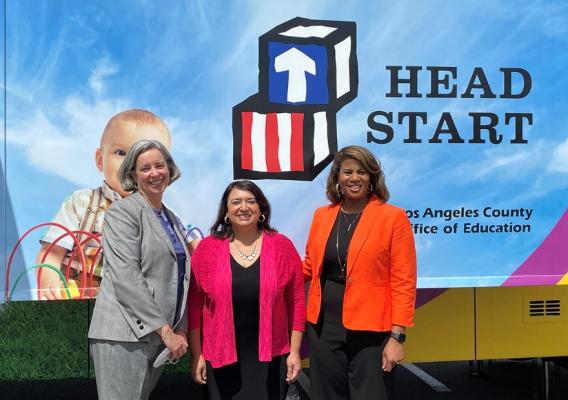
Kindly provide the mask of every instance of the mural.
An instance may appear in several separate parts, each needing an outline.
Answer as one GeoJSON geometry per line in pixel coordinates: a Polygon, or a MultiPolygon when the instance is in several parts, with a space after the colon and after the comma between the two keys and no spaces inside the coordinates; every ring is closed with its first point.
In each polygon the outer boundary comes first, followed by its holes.
{"type": "Polygon", "coordinates": [[[272,203],[274,227],[289,236],[302,254],[314,209],[325,204],[324,183],[335,151],[349,144],[364,145],[382,161],[393,203],[405,209],[414,229],[418,254],[420,288],[437,288],[568,283],[568,256],[566,247],[568,183],[568,137],[566,56],[568,8],[565,2],[483,1],[463,5],[447,0],[384,2],[305,1],[296,6],[275,1],[216,4],[174,1],[167,7],[149,1],[77,3],[23,0],[6,2],[6,128],[2,140],[5,150],[0,155],[5,182],[2,186],[2,301],[42,299],[42,279],[54,273],[64,285],[56,298],[89,298],[95,296],[100,231],[85,214],[87,210],[104,211],[119,190],[97,155],[105,149],[103,137],[108,120],[122,110],[146,109],[160,117],[169,129],[173,155],[183,174],[167,193],[166,203],[179,214],[182,226],[199,227],[205,234],[214,219],[223,188],[234,178],[256,179],[272,203]],[[71,208],[74,221],[59,218],[61,208],[71,208]]]}

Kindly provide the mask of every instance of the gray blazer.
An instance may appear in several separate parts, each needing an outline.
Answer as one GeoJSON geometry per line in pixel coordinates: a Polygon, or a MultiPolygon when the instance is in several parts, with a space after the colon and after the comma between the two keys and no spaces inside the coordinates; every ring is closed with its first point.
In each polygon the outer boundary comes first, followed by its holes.
{"type": "Polygon", "coordinates": [[[142,341],[157,344],[162,343],[161,338],[154,331],[167,323],[175,329],[187,330],[187,309],[186,305],[189,280],[190,259],[184,238],[177,223],[178,219],[171,210],[166,209],[176,233],[186,252],[186,270],[183,286],[183,299],[179,322],[174,325],[177,294],[178,268],[174,248],[168,235],[151,207],[140,193],[136,192],[120,201],[114,202],[105,215],[102,233],[104,272],[100,290],[97,296],[88,335],[92,339],[134,342],[142,341]]]}

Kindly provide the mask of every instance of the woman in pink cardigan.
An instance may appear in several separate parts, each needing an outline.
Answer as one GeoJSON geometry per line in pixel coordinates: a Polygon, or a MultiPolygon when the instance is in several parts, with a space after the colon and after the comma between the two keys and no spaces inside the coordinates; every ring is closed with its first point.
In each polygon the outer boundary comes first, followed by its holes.
{"type": "Polygon", "coordinates": [[[252,399],[258,400],[286,399],[286,384],[295,381],[301,368],[299,351],[306,317],[301,259],[290,240],[270,227],[270,205],[259,187],[251,181],[243,180],[230,183],[222,196],[216,221],[211,229],[211,235],[201,242],[191,258],[192,272],[189,293],[189,327],[192,377],[198,384],[207,384],[208,399],[252,399]]]}

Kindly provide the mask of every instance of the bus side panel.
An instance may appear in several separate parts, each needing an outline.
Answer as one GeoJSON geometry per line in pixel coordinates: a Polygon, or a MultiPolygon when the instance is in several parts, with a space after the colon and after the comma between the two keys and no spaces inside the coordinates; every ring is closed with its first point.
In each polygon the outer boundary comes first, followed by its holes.
{"type": "MultiPolygon", "coordinates": [[[[406,353],[405,361],[416,362],[439,361],[468,360],[475,358],[474,296],[474,288],[455,288],[443,290],[436,296],[417,308],[415,319],[415,327],[408,329],[408,339],[405,345],[406,353]]],[[[431,289],[419,289],[419,300],[423,291],[427,291],[431,289]]]]}
{"type": "Polygon", "coordinates": [[[477,359],[525,358],[540,357],[547,357],[568,355],[568,308],[568,286],[559,285],[557,286],[509,287],[481,288],[475,289],[476,295],[477,339],[477,359]]]}

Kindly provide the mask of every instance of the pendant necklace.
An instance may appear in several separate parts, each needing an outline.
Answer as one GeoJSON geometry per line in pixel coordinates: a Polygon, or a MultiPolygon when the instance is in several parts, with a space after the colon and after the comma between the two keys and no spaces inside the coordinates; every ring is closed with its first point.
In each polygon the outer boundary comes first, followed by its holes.
{"type": "MultiPolygon", "coordinates": [[[[355,213],[349,213],[345,211],[341,208],[340,210],[341,214],[345,219],[348,224],[347,232],[350,232],[350,230],[355,223],[358,219],[361,214],[362,213],[357,213],[357,216],[350,224],[347,215],[352,215],[355,213]]],[[[338,230],[339,228],[339,223],[338,225],[338,230]]]]}
{"type": "Polygon", "coordinates": [[[341,276],[344,280],[346,276],[345,272],[346,268],[346,263],[348,255],[349,250],[350,240],[348,247],[347,245],[346,254],[343,262],[340,257],[339,250],[339,234],[341,227],[341,217],[345,218],[347,224],[348,222],[347,232],[350,232],[350,230],[358,219],[362,213],[358,213],[355,219],[350,223],[348,217],[344,214],[348,214],[340,208],[340,216],[338,220],[337,226],[336,237],[336,249],[338,262],[341,272],[341,276]]]}
{"type": "Polygon", "coordinates": [[[239,256],[240,257],[244,260],[249,260],[247,261],[251,262],[255,259],[258,254],[258,250],[256,242],[255,244],[252,253],[249,255],[247,255],[243,252],[241,250],[235,241],[235,247],[239,256]]]}

